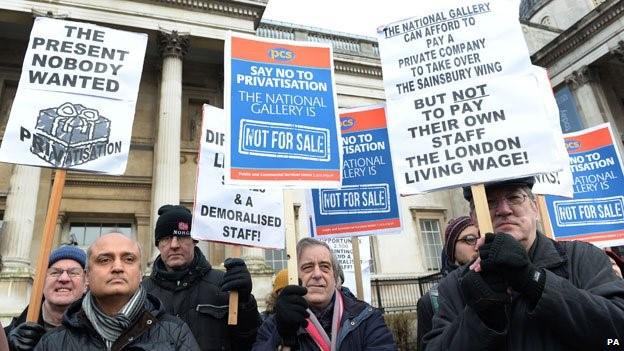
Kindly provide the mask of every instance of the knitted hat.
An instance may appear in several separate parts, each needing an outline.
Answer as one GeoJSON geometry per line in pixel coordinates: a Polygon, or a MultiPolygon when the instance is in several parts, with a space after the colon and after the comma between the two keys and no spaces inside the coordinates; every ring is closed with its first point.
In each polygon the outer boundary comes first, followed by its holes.
{"type": "Polygon", "coordinates": [[[49,261],[48,268],[58,261],[65,259],[69,259],[73,260],[77,262],[85,269],[86,258],[86,254],[83,250],[76,246],[72,245],[64,245],[59,247],[52,251],[49,257],[49,261]]]}
{"type": "Polygon", "coordinates": [[[445,232],[445,251],[449,261],[455,263],[455,245],[460,234],[463,230],[472,225],[474,225],[471,218],[467,216],[462,216],[451,220],[447,225],[445,232]]]}
{"type": "MultiPolygon", "coordinates": [[[[505,180],[503,181],[493,182],[485,184],[486,190],[491,189],[508,186],[528,186],[531,190],[535,182],[535,178],[531,176],[532,177],[527,177],[505,180]]],[[[470,185],[463,188],[463,195],[466,200],[469,201],[472,199],[472,194],[470,185]]]]}
{"type": "Polygon", "coordinates": [[[273,293],[277,293],[282,289],[288,285],[288,273],[287,269],[281,269],[276,275],[273,281],[273,293]]]}
{"type": "Polygon", "coordinates": [[[162,205],[158,211],[159,217],[156,223],[155,230],[155,244],[158,245],[159,240],[163,237],[172,235],[179,236],[190,236],[192,217],[190,210],[183,206],[179,205],[162,205]]]}

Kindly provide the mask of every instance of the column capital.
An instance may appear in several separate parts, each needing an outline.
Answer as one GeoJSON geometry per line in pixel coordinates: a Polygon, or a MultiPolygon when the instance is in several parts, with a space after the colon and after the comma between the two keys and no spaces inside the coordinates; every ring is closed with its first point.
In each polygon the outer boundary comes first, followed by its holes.
{"type": "Polygon", "coordinates": [[[189,35],[179,33],[179,32],[174,30],[170,32],[160,31],[158,34],[158,38],[159,50],[163,58],[166,57],[175,57],[181,59],[187,54],[190,44],[189,35]]]}
{"type": "Polygon", "coordinates": [[[595,69],[589,66],[582,66],[581,68],[572,72],[569,76],[565,78],[566,83],[567,83],[573,91],[584,85],[594,82],[598,82],[598,77],[597,73],[595,69]]]}
{"type": "Polygon", "coordinates": [[[610,49],[609,52],[619,63],[624,63],[624,40],[619,40],[616,47],[610,49]]]}

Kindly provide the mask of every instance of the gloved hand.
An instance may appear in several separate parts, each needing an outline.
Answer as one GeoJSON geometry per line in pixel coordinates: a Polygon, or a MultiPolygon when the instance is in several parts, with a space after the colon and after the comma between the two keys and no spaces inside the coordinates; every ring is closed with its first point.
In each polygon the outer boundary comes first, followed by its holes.
{"type": "Polygon", "coordinates": [[[239,258],[227,258],[224,263],[226,270],[221,287],[221,291],[230,291],[234,290],[238,291],[239,297],[239,303],[245,303],[249,301],[252,289],[252,282],[251,275],[248,270],[244,261],[239,258]]]}
{"type": "Polygon", "coordinates": [[[32,322],[26,322],[19,324],[16,328],[12,329],[7,337],[12,350],[16,350],[21,351],[34,349],[40,339],[46,332],[43,326],[32,322]]]}
{"type": "Polygon", "coordinates": [[[308,308],[308,304],[304,297],[307,293],[307,288],[294,285],[287,285],[281,292],[278,297],[275,305],[276,319],[276,326],[279,334],[283,341],[283,345],[293,347],[297,345],[296,334],[300,327],[306,327],[309,314],[306,310],[308,308]]]}
{"type": "Polygon", "coordinates": [[[490,273],[478,272],[466,268],[460,277],[460,285],[467,305],[471,307],[477,314],[482,321],[491,328],[500,331],[505,330],[507,323],[506,305],[510,304],[511,300],[510,296],[507,292],[507,285],[502,275],[494,272],[490,273]]]}
{"type": "Polygon", "coordinates": [[[504,233],[493,234],[488,232],[485,236],[485,242],[479,249],[479,253],[481,260],[481,269],[485,272],[497,272],[503,275],[505,279],[513,289],[527,296],[531,301],[535,302],[541,296],[544,286],[545,275],[543,271],[537,269],[530,261],[526,250],[515,238],[508,234],[504,233]]]}

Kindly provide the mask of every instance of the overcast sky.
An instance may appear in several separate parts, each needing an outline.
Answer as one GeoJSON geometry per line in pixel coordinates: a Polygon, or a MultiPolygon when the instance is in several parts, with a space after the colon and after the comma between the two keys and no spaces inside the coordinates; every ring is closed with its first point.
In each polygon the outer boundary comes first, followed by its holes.
{"type": "Polygon", "coordinates": [[[376,38],[376,27],[417,15],[414,7],[423,6],[421,1],[389,0],[269,0],[262,20],[274,20],[353,34],[376,38]]]}

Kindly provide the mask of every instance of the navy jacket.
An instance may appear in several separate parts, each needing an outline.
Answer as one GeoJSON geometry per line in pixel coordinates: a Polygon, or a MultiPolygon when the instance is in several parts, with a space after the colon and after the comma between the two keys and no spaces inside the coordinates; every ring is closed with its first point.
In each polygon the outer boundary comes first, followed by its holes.
{"type": "MultiPolygon", "coordinates": [[[[343,292],[344,312],[338,336],[337,349],[342,351],[353,350],[361,350],[392,351],[397,350],[392,334],[386,325],[381,312],[363,301],[359,301],[352,294],[343,292]]],[[[257,351],[274,351],[281,343],[281,338],[278,333],[275,320],[275,313],[266,319],[258,332],[257,338],[252,350],[257,351]]],[[[298,333],[299,351],[313,350],[317,351],[318,347],[304,329],[300,329],[298,333]]]]}

